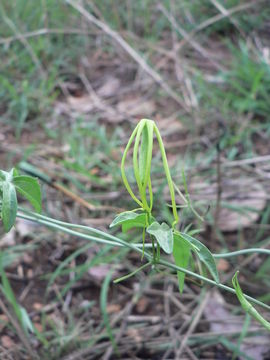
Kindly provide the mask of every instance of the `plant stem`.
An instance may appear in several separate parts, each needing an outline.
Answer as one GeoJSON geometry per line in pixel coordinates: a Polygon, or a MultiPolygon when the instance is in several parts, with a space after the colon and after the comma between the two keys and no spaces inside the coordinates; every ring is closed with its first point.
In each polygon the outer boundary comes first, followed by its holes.
{"type": "Polygon", "coordinates": [[[172,225],[174,227],[175,224],[179,221],[176,204],[175,200],[175,196],[174,187],[169,168],[166,154],[163,142],[159,131],[156,125],[154,125],[154,131],[156,135],[159,145],[163,162],[163,165],[169,188],[171,199],[173,212],[174,218],[175,219],[172,225]]]}
{"type": "Polygon", "coordinates": [[[211,254],[216,258],[224,258],[238,256],[251,253],[261,253],[265,254],[270,255],[270,249],[255,248],[251,248],[249,249],[244,249],[232,252],[227,253],[215,254],[211,254]]]}
{"type": "MultiPolygon", "coordinates": [[[[25,217],[25,215],[18,213],[17,216],[21,218],[24,218],[31,221],[38,222],[37,219],[41,219],[51,223],[62,225],[65,227],[81,229],[90,232],[95,233],[104,237],[111,240],[111,241],[103,239],[95,238],[99,240],[98,242],[110,245],[119,246],[127,246],[122,244],[117,243],[120,239],[110,234],[106,233],[102,231],[88,226],[77,224],[72,224],[51,218],[19,207],[19,210],[29,217],[25,217]]],[[[251,248],[249,249],[244,249],[232,252],[217,254],[212,254],[214,258],[224,258],[238,256],[253,253],[262,253],[270,256],[270,249],[258,248],[251,248]]],[[[134,247],[139,248],[143,248],[143,244],[133,244],[134,247]]],[[[153,244],[145,244],[144,247],[151,248],[153,244]]],[[[81,232],[77,234],[82,234],[81,232]]]]}
{"type": "MultiPolygon", "coordinates": [[[[188,275],[192,276],[205,282],[212,285],[229,292],[235,294],[236,294],[236,291],[232,288],[223,284],[215,282],[215,281],[198,274],[192,272],[186,269],[184,269],[174,264],[168,262],[162,259],[160,259],[157,264],[159,264],[177,271],[181,271],[187,274],[188,275]]],[[[246,295],[244,295],[246,299],[247,299],[255,304],[256,304],[265,308],[266,309],[270,310],[270,306],[258,300],[257,300],[250,296],[246,295]]]]}
{"type": "Polygon", "coordinates": [[[132,272],[128,274],[116,279],[112,282],[117,283],[118,283],[131,277],[139,272],[150,265],[151,265],[151,262],[146,262],[148,263],[144,264],[132,272]]]}
{"type": "MultiPolygon", "coordinates": [[[[26,213],[26,214],[18,213],[17,216],[31,221],[39,223],[51,228],[62,231],[74,236],[101,243],[108,244],[115,246],[124,246],[129,248],[143,255],[143,250],[136,245],[127,242],[116,237],[96,229],[90,228],[86,226],[66,223],[43,216],[20,208],[20,210],[26,213]],[[106,240],[104,239],[100,238],[80,232],[69,229],[68,227],[78,228],[90,231],[99,235],[101,235],[108,238],[106,240]],[[27,215],[27,213],[32,215],[27,215]],[[107,240],[109,238],[111,240],[107,240]]],[[[159,259],[158,264],[174,270],[183,272],[189,275],[207,283],[232,293],[236,294],[235,290],[230,287],[216,282],[210,279],[183,268],[176,266],[176,265],[162,259],[159,259]]],[[[270,306],[259,301],[245,294],[246,299],[269,310],[270,310],[270,306]]],[[[154,262],[154,258],[149,252],[145,251],[144,255],[151,263],[154,262]]]]}
{"type": "Polygon", "coordinates": [[[150,210],[148,205],[147,202],[146,196],[146,192],[144,188],[140,174],[138,162],[138,153],[140,141],[146,122],[146,119],[144,119],[139,122],[139,126],[137,132],[134,145],[133,156],[133,166],[134,174],[137,184],[140,196],[141,196],[141,201],[143,205],[143,209],[147,211],[149,211],[150,210]]]}
{"type": "Polygon", "coordinates": [[[143,205],[141,201],[136,197],[131,188],[127,179],[125,172],[125,162],[127,155],[129,149],[131,145],[133,140],[135,137],[139,127],[140,122],[134,130],[128,142],[124,151],[121,163],[121,173],[124,184],[131,197],[132,197],[134,201],[138,203],[141,206],[139,207],[143,207],[143,205]]]}

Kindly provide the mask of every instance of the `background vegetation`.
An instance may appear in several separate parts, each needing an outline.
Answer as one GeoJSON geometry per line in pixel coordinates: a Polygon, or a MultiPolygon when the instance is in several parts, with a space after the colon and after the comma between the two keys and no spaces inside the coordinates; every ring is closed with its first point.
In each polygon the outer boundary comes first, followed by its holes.
{"type": "MultiPolygon", "coordinates": [[[[181,230],[191,223],[202,230],[198,236],[215,254],[250,247],[269,248],[270,132],[269,112],[270,68],[270,9],[268,1],[215,0],[167,1],[145,0],[129,1],[99,0],[67,1],[43,0],[2,0],[0,6],[0,151],[1,169],[8,169],[16,165],[22,171],[39,172],[43,195],[43,213],[61,220],[93,226],[106,231],[116,213],[133,206],[123,186],[119,166],[129,133],[141,118],[153,118],[157,123],[163,136],[175,183],[185,192],[181,171],[184,167],[192,206],[206,219],[201,224],[189,209],[180,210],[181,230]]],[[[115,359],[118,353],[122,359],[267,359],[270,355],[266,331],[242,312],[235,297],[187,280],[183,295],[179,295],[175,276],[169,273],[143,272],[122,283],[113,285],[111,280],[132,271],[142,263],[137,255],[126,249],[118,249],[77,239],[19,219],[14,230],[0,239],[6,274],[15,295],[16,302],[25,308],[36,329],[35,334],[27,335],[19,328],[16,313],[7,300],[7,287],[1,289],[0,340],[1,359],[29,359],[29,348],[33,357],[44,359],[115,359]]],[[[245,292],[269,304],[270,261],[263,253],[218,260],[221,282],[229,284],[236,269],[241,270],[240,282],[245,292]]],[[[153,184],[159,205],[154,210],[161,220],[171,221],[173,215],[163,199],[170,199],[166,182],[162,175],[160,154],[156,152],[152,172],[155,178],[153,184]]],[[[137,233],[129,233],[123,238],[136,240],[137,233]]]]}

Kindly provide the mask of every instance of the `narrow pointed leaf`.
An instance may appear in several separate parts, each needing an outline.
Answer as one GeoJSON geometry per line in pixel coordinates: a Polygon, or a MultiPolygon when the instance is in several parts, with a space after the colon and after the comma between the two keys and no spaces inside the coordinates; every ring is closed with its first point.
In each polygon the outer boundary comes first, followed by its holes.
{"type": "Polygon", "coordinates": [[[148,136],[148,129],[145,125],[142,131],[140,148],[139,155],[139,174],[142,186],[144,186],[145,176],[146,167],[147,163],[147,159],[148,141],[149,141],[148,136]]]}
{"type": "Polygon", "coordinates": [[[11,229],[15,222],[17,211],[17,201],[16,192],[15,188],[13,184],[5,180],[2,184],[2,209],[1,214],[5,232],[7,232],[11,229]]]}
{"type": "MultiPolygon", "coordinates": [[[[174,260],[176,265],[185,269],[189,266],[188,265],[191,253],[191,248],[192,248],[191,244],[187,242],[180,236],[176,234],[174,234],[173,253],[174,260]]],[[[180,293],[184,292],[183,291],[185,277],[185,273],[180,271],[177,272],[179,287],[180,293]]]]}
{"type": "Polygon", "coordinates": [[[187,234],[183,233],[179,233],[183,238],[187,240],[192,244],[196,246],[199,250],[200,251],[195,251],[199,258],[205,265],[213,277],[216,282],[219,282],[219,277],[214,258],[208,248],[198,240],[187,234]]]}
{"type": "Polygon", "coordinates": [[[173,250],[173,234],[172,230],[166,223],[162,223],[161,226],[158,222],[154,222],[149,226],[147,228],[147,232],[155,237],[160,246],[166,253],[171,254],[173,250]]]}
{"type": "Polygon", "coordinates": [[[235,289],[238,299],[241,304],[242,308],[259,322],[269,331],[270,331],[270,322],[269,322],[265,319],[263,317],[251,304],[245,297],[240,286],[237,278],[238,272],[236,272],[232,280],[232,283],[235,289]]]}
{"type": "Polygon", "coordinates": [[[16,298],[6,274],[3,267],[3,254],[1,254],[0,257],[0,273],[2,281],[1,285],[3,293],[8,301],[12,306],[14,311],[17,316],[18,319],[21,323],[21,314],[19,306],[16,300],[16,298]]]}
{"type": "Polygon", "coordinates": [[[37,212],[41,212],[41,192],[39,183],[37,179],[29,176],[23,175],[21,176],[15,176],[12,181],[12,182],[15,186],[18,192],[26,198],[31,204],[37,212]]]}

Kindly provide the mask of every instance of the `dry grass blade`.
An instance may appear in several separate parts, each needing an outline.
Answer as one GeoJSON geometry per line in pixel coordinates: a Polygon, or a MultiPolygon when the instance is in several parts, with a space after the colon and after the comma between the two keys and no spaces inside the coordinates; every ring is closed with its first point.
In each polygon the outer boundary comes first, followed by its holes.
{"type": "Polygon", "coordinates": [[[172,26],[176,29],[187,42],[197,51],[206,59],[210,61],[216,68],[220,70],[224,70],[224,69],[221,65],[211,58],[211,54],[205,50],[202,46],[188,36],[188,33],[182,28],[177,23],[174,17],[170,14],[168,12],[163,5],[159,5],[159,9],[170,22],[172,26]]]}
{"type": "Polygon", "coordinates": [[[242,36],[244,36],[243,32],[239,26],[236,20],[232,18],[232,16],[227,9],[220,4],[217,0],[210,0],[211,2],[218,10],[222,14],[226,17],[228,17],[231,23],[235,26],[242,36]]]}
{"type": "Polygon", "coordinates": [[[269,162],[270,160],[270,155],[267,155],[263,156],[259,156],[245,159],[230,161],[223,162],[221,165],[225,167],[236,167],[241,166],[254,164],[264,162],[269,162]]]}
{"type": "Polygon", "coordinates": [[[33,50],[31,46],[25,37],[19,32],[14,24],[9,17],[5,16],[7,15],[5,13],[3,17],[5,23],[6,23],[11,30],[15,33],[18,40],[23,44],[30,56],[33,62],[39,70],[40,71],[40,75],[44,78],[46,78],[46,73],[44,68],[40,61],[33,50]]]}
{"type": "Polygon", "coordinates": [[[19,33],[16,35],[4,38],[0,38],[0,45],[8,45],[15,41],[19,41],[23,39],[26,40],[27,38],[31,38],[46,35],[62,34],[75,35],[95,35],[97,34],[89,31],[85,31],[80,29],[64,28],[65,29],[56,28],[42,28],[34,31],[28,32],[23,34],[19,33]]]}
{"type": "Polygon", "coordinates": [[[118,33],[113,30],[105,23],[99,20],[85,9],[84,7],[77,3],[72,0],[66,0],[68,4],[69,4],[75,9],[83,15],[88,21],[104,31],[105,33],[113,39],[134,59],[147,74],[153,78],[155,82],[159,84],[166,92],[166,93],[185,109],[186,112],[190,112],[190,110],[185,103],[181,97],[175,92],[155,70],[151,68],[141,56],[121,37],[118,33]]]}
{"type": "Polygon", "coordinates": [[[187,34],[187,38],[183,40],[179,46],[180,47],[184,46],[186,44],[199,32],[216,23],[222,20],[227,17],[239,12],[244,11],[255,6],[259,3],[266,1],[264,0],[257,0],[249,3],[243,4],[230,8],[229,10],[227,9],[226,13],[222,13],[214,16],[204,21],[200,24],[193,30],[189,33],[187,34]]]}

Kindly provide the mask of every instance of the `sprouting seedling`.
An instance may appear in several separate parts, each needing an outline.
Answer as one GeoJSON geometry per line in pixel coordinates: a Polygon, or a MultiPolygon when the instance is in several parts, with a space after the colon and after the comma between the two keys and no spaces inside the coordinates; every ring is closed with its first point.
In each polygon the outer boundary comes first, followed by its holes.
{"type": "MultiPolygon", "coordinates": [[[[143,246],[145,241],[145,231],[148,232],[152,240],[152,248],[154,259],[158,259],[160,254],[160,245],[166,253],[171,253],[173,249],[173,235],[172,230],[168,225],[164,223],[160,225],[156,222],[151,213],[153,205],[153,197],[151,177],[151,169],[154,135],[155,135],[159,145],[165,174],[170,192],[171,200],[171,204],[173,212],[174,220],[172,224],[172,228],[178,223],[178,216],[175,198],[174,186],[172,180],[164,146],[160,133],[154,121],[147,119],[142,119],[135,128],[128,142],[124,152],[121,164],[121,172],[124,184],[130,195],[140,207],[140,208],[145,214],[145,221],[143,225],[143,246]],[[131,147],[134,141],[133,152],[133,171],[136,182],[140,199],[135,195],[128,181],[125,171],[125,165],[128,152],[131,147]],[[154,237],[157,241],[157,248],[155,248],[155,244],[154,237]],[[148,189],[149,200],[147,196],[147,191],[148,189]]],[[[129,214],[129,221],[131,215],[129,214]]]]}
{"type": "Polygon", "coordinates": [[[124,185],[131,196],[143,210],[150,214],[153,206],[153,197],[151,181],[151,170],[152,154],[154,135],[155,134],[160,148],[164,170],[169,188],[174,219],[173,226],[179,221],[176,205],[174,187],[170,172],[164,145],[159,131],[153,120],[146,119],[142,119],[135,128],[128,142],[124,152],[121,164],[121,172],[124,185]],[[133,168],[134,174],[138,188],[140,199],[137,198],[132,190],[125,173],[125,164],[128,152],[132,144],[134,140],[133,159],[133,168]],[[148,202],[146,193],[148,188],[150,201],[148,202]]]}
{"type": "MultiPolygon", "coordinates": [[[[93,228],[77,224],[67,223],[38,214],[41,209],[41,194],[38,180],[28,176],[20,176],[14,168],[10,172],[0,171],[0,219],[3,223],[4,231],[8,232],[14,224],[16,217],[29,220],[68,234],[100,243],[116,246],[123,246],[146,256],[147,262],[131,273],[116,280],[118,282],[126,279],[151,265],[156,267],[164,266],[177,272],[180,292],[183,291],[185,276],[187,274],[199,280],[237,295],[244,309],[269,330],[269,323],[251,306],[250,301],[269,310],[270,306],[242,293],[236,274],[233,279],[234,289],[220,283],[214,258],[236,256],[244,253],[257,252],[262,252],[269,255],[269,249],[246,249],[224,254],[212,254],[206,246],[192,236],[196,233],[187,229],[183,232],[178,231],[176,227],[179,221],[175,199],[174,186],[170,172],[163,142],[156,124],[151,120],[143,119],[138,124],[132,134],[125,149],[121,166],[121,170],[124,183],[130,195],[140,207],[120,214],[112,221],[111,226],[121,225],[124,232],[134,227],[142,229],[143,244],[132,244],[112,235],[93,228]],[[151,165],[154,135],[156,136],[162,156],[163,166],[171,196],[171,207],[173,212],[174,220],[170,226],[165,223],[159,224],[152,215],[153,201],[153,194],[151,182],[151,165]],[[138,188],[139,196],[137,197],[132,190],[125,173],[125,163],[128,151],[132,146],[134,140],[133,157],[133,165],[134,175],[138,188]],[[198,274],[188,269],[191,251],[195,253],[201,264],[206,267],[214,280],[210,279],[202,274],[198,274]],[[21,208],[17,211],[17,193],[23,195],[32,205],[37,213],[21,208]],[[169,254],[173,254],[175,264],[160,258],[160,249],[169,254]],[[153,244],[147,244],[147,248],[152,247],[152,254],[148,251],[144,251],[144,240],[147,232],[153,244]]],[[[187,185],[185,189],[187,196],[187,185]]]]}
{"type": "MultiPolygon", "coordinates": [[[[188,267],[190,259],[191,251],[195,252],[199,258],[206,266],[216,281],[219,281],[217,272],[215,262],[209,250],[197,240],[186,234],[181,233],[176,230],[176,226],[179,221],[175,197],[175,185],[172,180],[165,149],[162,138],[157,126],[153,120],[146,119],[142,119],[134,129],[124,151],[121,166],[121,172],[124,184],[128,192],[132,198],[141,208],[124,212],[118,215],[111,224],[111,226],[121,225],[124,232],[133,227],[142,228],[143,256],[146,233],[149,235],[152,243],[152,252],[154,265],[159,259],[160,255],[160,247],[167,254],[173,253],[176,264],[184,268],[188,267]],[[160,225],[152,215],[153,201],[153,196],[151,176],[151,168],[154,136],[158,143],[162,159],[163,167],[170,193],[172,211],[174,220],[170,226],[164,222],[160,225]],[[126,161],[128,153],[133,144],[133,152],[132,156],[133,162],[133,170],[138,190],[138,196],[135,195],[127,178],[125,170],[126,161]]],[[[184,284],[185,274],[182,272],[178,272],[179,288],[182,293],[184,284]]]]}

